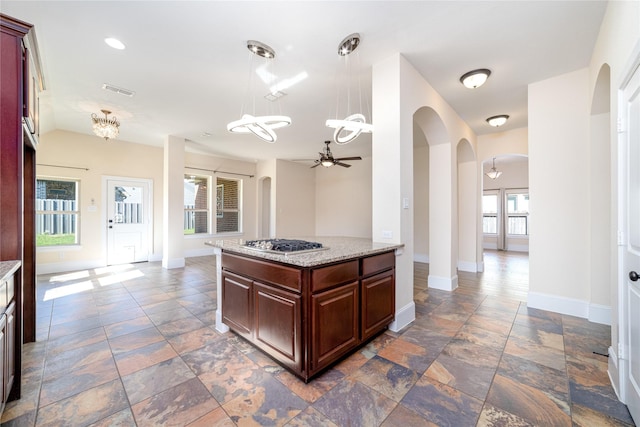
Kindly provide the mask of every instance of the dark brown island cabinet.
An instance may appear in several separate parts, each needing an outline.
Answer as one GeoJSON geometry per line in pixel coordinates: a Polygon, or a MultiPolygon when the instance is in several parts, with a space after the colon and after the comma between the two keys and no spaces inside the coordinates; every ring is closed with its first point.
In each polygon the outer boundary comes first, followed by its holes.
{"type": "Polygon", "coordinates": [[[394,250],[309,267],[293,266],[285,256],[280,262],[222,249],[221,260],[222,321],[232,330],[272,357],[306,382],[333,363],[354,351],[386,328],[395,319],[395,255],[394,250]]]}

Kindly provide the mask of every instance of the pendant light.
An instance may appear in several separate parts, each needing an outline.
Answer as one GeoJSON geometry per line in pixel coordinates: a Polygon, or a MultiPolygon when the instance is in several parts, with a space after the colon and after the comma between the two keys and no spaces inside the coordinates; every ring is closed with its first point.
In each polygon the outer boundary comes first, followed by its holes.
{"type": "MultiPolygon", "coordinates": [[[[253,114],[249,114],[242,111],[241,119],[230,122],[227,126],[227,130],[233,133],[252,133],[267,142],[272,143],[276,142],[277,136],[273,130],[291,125],[291,118],[283,115],[273,115],[255,116],[255,97],[253,94],[253,114]]],[[[256,70],[252,69],[255,56],[265,58],[265,69],[275,57],[275,52],[272,48],[265,44],[254,40],[247,41],[247,47],[251,54],[251,61],[248,90],[252,91],[253,76],[256,70]]],[[[275,100],[280,97],[273,94],[275,100]]]]}
{"type": "Polygon", "coordinates": [[[360,84],[360,79],[358,74],[358,98],[359,102],[357,111],[352,111],[351,98],[351,86],[352,72],[349,57],[357,48],[360,43],[360,34],[354,33],[342,39],[338,47],[338,55],[344,59],[344,63],[346,70],[345,76],[346,82],[346,117],[343,119],[338,119],[340,101],[340,92],[339,88],[336,106],[336,119],[330,119],[326,120],[326,126],[335,129],[334,134],[334,141],[340,145],[348,143],[356,138],[362,133],[371,133],[373,130],[373,125],[365,122],[367,121],[362,108],[362,96],[360,84]]]}
{"type": "Polygon", "coordinates": [[[492,168],[487,172],[484,174],[490,178],[495,180],[496,179],[502,174],[502,172],[497,170],[495,166],[495,158],[494,156],[493,161],[492,168]]]}

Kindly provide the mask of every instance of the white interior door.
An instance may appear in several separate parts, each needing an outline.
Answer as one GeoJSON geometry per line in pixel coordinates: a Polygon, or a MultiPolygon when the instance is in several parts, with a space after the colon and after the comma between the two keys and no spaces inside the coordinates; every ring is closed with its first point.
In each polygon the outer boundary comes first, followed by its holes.
{"type": "Polygon", "coordinates": [[[149,183],[144,181],[130,181],[110,179],[107,182],[107,195],[108,199],[107,206],[107,265],[121,264],[126,263],[148,261],[149,257],[149,233],[150,223],[149,194],[149,183]]]}
{"type": "Polygon", "coordinates": [[[640,105],[640,68],[637,68],[623,93],[624,97],[621,104],[621,116],[627,150],[626,181],[626,240],[627,244],[624,258],[626,277],[624,290],[625,318],[625,324],[622,329],[627,331],[627,344],[629,365],[626,392],[626,402],[630,412],[636,423],[640,422],[640,275],[640,105]]]}

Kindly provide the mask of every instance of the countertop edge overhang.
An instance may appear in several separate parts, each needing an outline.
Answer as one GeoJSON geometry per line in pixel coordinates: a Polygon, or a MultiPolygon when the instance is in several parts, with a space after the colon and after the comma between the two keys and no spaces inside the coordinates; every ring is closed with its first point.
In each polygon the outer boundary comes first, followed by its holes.
{"type": "Polygon", "coordinates": [[[295,237],[298,239],[322,243],[328,249],[304,253],[286,252],[279,254],[251,249],[243,246],[245,239],[218,239],[205,242],[206,245],[221,249],[221,250],[296,266],[301,267],[312,267],[365,256],[373,255],[403,248],[405,244],[373,242],[371,239],[350,237],[295,237]]]}
{"type": "Polygon", "coordinates": [[[0,281],[3,281],[14,274],[17,269],[21,267],[21,261],[17,260],[10,260],[8,261],[0,261],[0,281]]]}

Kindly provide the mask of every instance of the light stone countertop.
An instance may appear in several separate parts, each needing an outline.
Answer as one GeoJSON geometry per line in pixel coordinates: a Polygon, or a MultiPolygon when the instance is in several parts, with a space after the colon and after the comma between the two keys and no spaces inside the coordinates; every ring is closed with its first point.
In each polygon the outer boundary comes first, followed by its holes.
{"type": "Polygon", "coordinates": [[[402,248],[404,244],[374,242],[370,239],[363,238],[343,237],[288,237],[285,239],[297,239],[320,243],[327,249],[310,252],[298,253],[294,252],[272,253],[243,247],[245,240],[241,239],[224,239],[208,241],[204,244],[226,251],[265,259],[301,267],[311,267],[385,252],[402,248]]]}
{"type": "Polygon", "coordinates": [[[1,277],[0,281],[4,281],[14,274],[17,269],[21,266],[21,263],[18,259],[14,261],[0,261],[0,277],[1,277]]]}

